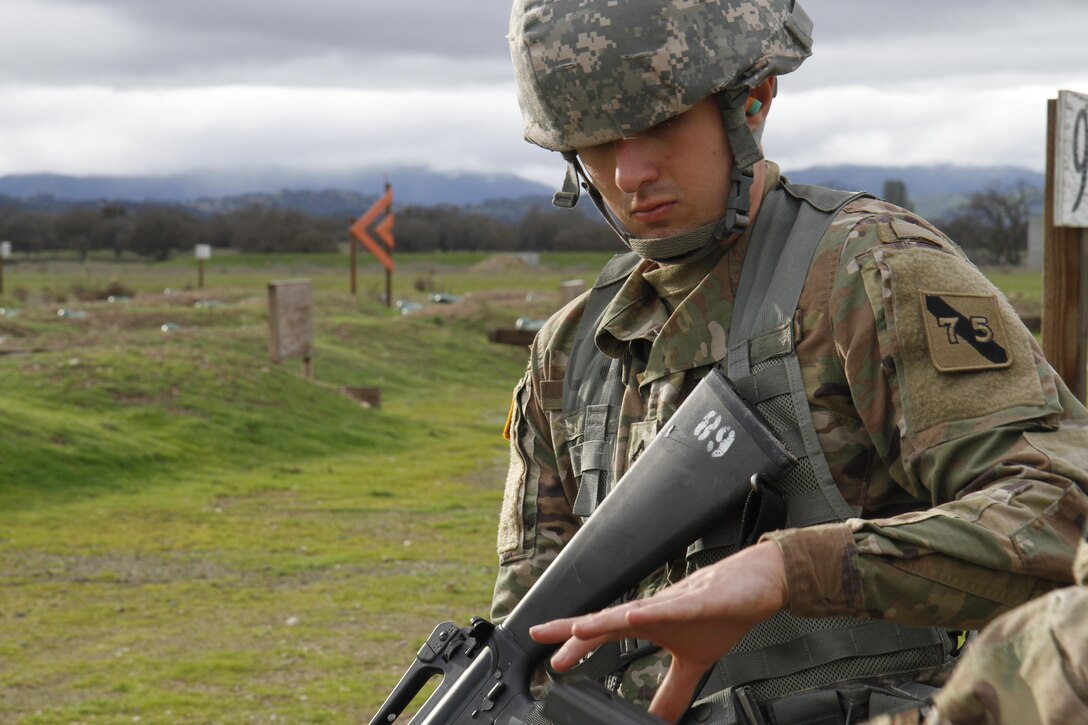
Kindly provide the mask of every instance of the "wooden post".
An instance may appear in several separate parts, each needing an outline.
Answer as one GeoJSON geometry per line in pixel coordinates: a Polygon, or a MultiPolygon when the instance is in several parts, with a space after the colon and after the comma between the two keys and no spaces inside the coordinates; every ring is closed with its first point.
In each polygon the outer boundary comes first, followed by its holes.
{"type": "MultiPolygon", "coordinates": [[[[392,308],[393,304],[392,297],[392,278],[393,268],[390,266],[386,268],[386,294],[387,308],[392,308]]],[[[386,207],[386,222],[392,222],[393,216],[393,211],[391,183],[387,181],[384,184],[384,191],[389,201],[386,207]]],[[[390,225],[386,233],[381,235],[383,239],[388,245],[388,250],[392,252],[392,226],[390,225]]]]}
{"type": "Polygon", "coordinates": [[[1078,399],[1085,401],[1088,379],[1088,246],[1085,242],[1083,229],[1056,226],[1056,189],[1058,169],[1058,100],[1048,100],[1047,154],[1044,217],[1044,300],[1042,320],[1042,333],[1044,354],[1078,399]]]}
{"type": "Polygon", "coordinates": [[[350,242],[350,291],[352,295],[357,295],[357,242],[353,237],[350,242]]]}
{"type": "Polygon", "coordinates": [[[560,283],[560,304],[565,305],[571,302],[586,290],[586,284],[584,280],[580,279],[573,279],[564,281],[560,283]]]}
{"type": "Polygon", "coordinates": [[[197,260],[198,272],[198,289],[204,289],[204,279],[205,261],[211,258],[212,252],[212,248],[210,244],[197,244],[194,248],[194,254],[197,260]]]}
{"type": "Polygon", "coordinates": [[[271,282],[268,286],[269,314],[269,349],[271,359],[277,364],[288,358],[301,358],[303,362],[303,375],[312,379],[313,373],[312,365],[314,326],[311,281],[302,279],[271,282]]]}
{"type": "Polygon", "coordinates": [[[0,244],[0,295],[4,294],[4,265],[7,258],[11,256],[12,250],[12,243],[9,241],[2,241],[0,244]]]}

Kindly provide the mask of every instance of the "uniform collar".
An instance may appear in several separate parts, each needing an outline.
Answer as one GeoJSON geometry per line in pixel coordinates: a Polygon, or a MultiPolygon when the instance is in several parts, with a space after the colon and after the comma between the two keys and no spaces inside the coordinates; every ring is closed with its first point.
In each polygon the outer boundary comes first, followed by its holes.
{"type": "MultiPolygon", "coordinates": [[[[655,263],[643,260],[627,279],[605,312],[595,338],[597,346],[610,357],[618,358],[624,354],[630,342],[643,339],[651,344],[645,370],[637,378],[642,386],[667,375],[722,362],[727,356],[727,338],[733,312],[734,292],[753,223],[741,237],[723,247],[716,262],[710,262],[710,269],[689,294],[671,313],[653,285],[646,278],[646,273],[657,268],[655,263]]],[[[776,163],[767,162],[763,197],[780,182],[780,173],[776,163]]]]}

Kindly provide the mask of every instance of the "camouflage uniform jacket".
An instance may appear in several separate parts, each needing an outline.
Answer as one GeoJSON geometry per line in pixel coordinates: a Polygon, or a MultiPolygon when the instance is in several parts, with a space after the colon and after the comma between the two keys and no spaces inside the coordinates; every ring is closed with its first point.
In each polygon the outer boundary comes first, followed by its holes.
{"type": "Polygon", "coordinates": [[[1075,560],[1074,575],[1077,586],[1060,589],[1032,601],[996,619],[970,645],[948,683],[935,697],[934,707],[921,711],[915,710],[873,720],[872,725],[1034,725],[1041,723],[1060,725],[1088,722],[1088,541],[1082,541],[1075,560]]]}
{"type": "MultiPolygon", "coordinates": [[[[1088,514],[1088,412],[1064,387],[1007,301],[942,233],[910,212],[874,199],[858,199],[844,207],[818,245],[796,312],[797,352],[818,437],[836,483],[857,516],[845,522],[766,534],[781,547],[787,568],[789,610],[797,616],[868,615],[908,624],[977,629],[998,614],[1070,581],[1072,557],[1088,514]]],[[[527,373],[516,388],[508,428],[511,460],[498,533],[499,571],[491,614],[498,620],[508,613],[579,527],[571,509],[578,488],[570,458],[571,439],[580,429],[579,412],[567,418],[559,405],[568,356],[586,299],[583,295],[552,316],[533,342],[527,373]]],[[[739,239],[683,299],[663,297],[649,282],[654,263],[644,261],[628,278],[606,312],[595,340],[612,357],[626,356],[624,390],[613,466],[618,479],[636,452],[671,415],[695,381],[693,372],[723,361],[746,237],[739,239]]],[[[627,698],[644,701],[655,688],[664,666],[635,663],[620,690],[627,698]]],[[[683,574],[680,565],[644,582],[637,595],[644,597],[683,574]]],[[[777,182],[777,168],[768,163],[768,187],[777,182]]]]}

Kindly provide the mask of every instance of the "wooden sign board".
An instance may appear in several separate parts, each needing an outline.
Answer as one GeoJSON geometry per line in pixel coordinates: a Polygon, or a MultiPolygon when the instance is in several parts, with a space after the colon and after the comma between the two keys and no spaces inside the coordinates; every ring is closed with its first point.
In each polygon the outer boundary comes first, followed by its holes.
{"type": "Polygon", "coordinates": [[[212,256],[212,247],[208,244],[196,244],[194,248],[195,258],[198,260],[209,260],[212,256]]]}
{"type": "Polygon", "coordinates": [[[268,285],[270,338],[270,356],[274,362],[279,363],[286,359],[299,358],[308,363],[312,356],[314,328],[313,315],[312,289],[310,280],[289,280],[273,282],[268,285]]]}
{"type": "Polygon", "coordinates": [[[1049,99],[1047,109],[1046,190],[1044,196],[1044,289],[1042,324],[1042,343],[1045,356],[1079,400],[1084,401],[1088,392],[1088,229],[1076,227],[1088,225],[1088,216],[1080,217],[1088,212],[1088,107],[1088,97],[1061,90],[1059,99],[1049,99]]]}
{"type": "Polygon", "coordinates": [[[1088,95],[1064,90],[1059,92],[1058,107],[1056,156],[1054,160],[1056,177],[1054,206],[1056,226],[1088,228],[1088,95]]]}

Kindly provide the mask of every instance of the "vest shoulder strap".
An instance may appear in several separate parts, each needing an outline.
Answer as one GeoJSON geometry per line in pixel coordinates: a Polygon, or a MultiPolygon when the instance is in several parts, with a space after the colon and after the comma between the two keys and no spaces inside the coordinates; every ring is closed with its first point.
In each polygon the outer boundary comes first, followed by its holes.
{"type": "MultiPolygon", "coordinates": [[[[785,182],[764,200],[744,259],[728,342],[728,375],[745,397],[760,411],[798,459],[796,466],[775,482],[786,500],[786,526],[792,528],[839,520],[855,515],[832,477],[818,439],[795,346],[794,315],[816,251],[839,210],[860,195],[816,187],[797,187],[785,182]]],[[[913,629],[865,619],[840,618],[804,619],[783,612],[754,628],[718,663],[703,690],[704,695],[747,688],[758,701],[775,700],[790,693],[807,692],[836,682],[865,680],[902,672],[905,680],[924,667],[942,667],[950,653],[947,635],[937,628],[913,629]]],[[[742,545],[742,532],[736,521],[726,520],[689,550],[689,569],[698,568],[728,555],[742,545]]]]}
{"type": "Polygon", "coordinates": [[[605,383],[605,374],[592,374],[595,370],[603,365],[607,369],[612,361],[597,349],[594,340],[595,334],[604,313],[626,279],[640,262],[640,258],[634,251],[614,256],[601,271],[591,290],[576,330],[574,343],[571,349],[563,383],[562,408],[565,415],[570,415],[587,404],[608,402],[600,399],[605,383]]]}
{"type": "MultiPolygon", "coordinates": [[[[788,525],[795,527],[846,519],[854,513],[842,497],[826,463],[812,420],[800,367],[794,351],[795,340],[793,319],[816,249],[842,206],[864,194],[810,186],[794,186],[785,180],[765,198],[745,254],[728,341],[728,375],[744,396],[775,423],[776,432],[800,461],[787,486],[788,525]]],[[[716,537],[720,542],[736,540],[737,533],[723,530],[716,537]]]]}
{"type": "Polygon", "coordinates": [[[839,210],[853,199],[864,196],[862,192],[846,192],[812,186],[794,185],[785,182],[768,195],[758,216],[750,244],[744,258],[733,319],[728,340],[731,348],[781,326],[792,318],[816,248],[839,210]]]}

